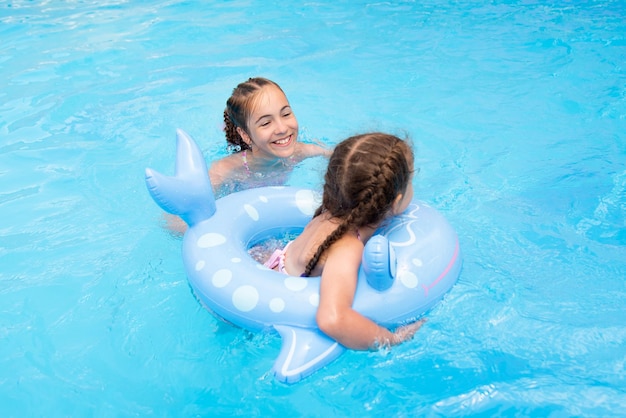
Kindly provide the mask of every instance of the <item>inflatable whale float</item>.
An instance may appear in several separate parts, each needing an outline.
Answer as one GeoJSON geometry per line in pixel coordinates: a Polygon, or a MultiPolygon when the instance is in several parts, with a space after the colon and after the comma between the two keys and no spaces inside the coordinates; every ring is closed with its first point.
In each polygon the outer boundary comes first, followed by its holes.
{"type": "MultiPolygon", "coordinates": [[[[191,287],[202,304],[212,313],[230,323],[255,332],[270,331],[279,333],[283,343],[272,370],[280,382],[294,383],[320,369],[341,355],[347,349],[318,330],[315,318],[319,296],[319,277],[292,277],[269,269],[254,260],[248,253],[248,249],[268,238],[301,231],[309,221],[320,201],[320,195],[310,190],[291,187],[264,187],[238,192],[215,200],[203,155],[193,139],[182,130],[177,130],[177,147],[175,176],[166,176],[149,168],[145,172],[146,185],[153,199],[163,210],[181,217],[189,226],[183,238],[183,261],[191,287]]],[[[424,203],[414,200],[404,213],[391,219],[366,243],[353,308],[383,326],[392,328],[417,319],[441,299],[458,279],[462,264],[457,235],[442,215],[424,203]]]]}

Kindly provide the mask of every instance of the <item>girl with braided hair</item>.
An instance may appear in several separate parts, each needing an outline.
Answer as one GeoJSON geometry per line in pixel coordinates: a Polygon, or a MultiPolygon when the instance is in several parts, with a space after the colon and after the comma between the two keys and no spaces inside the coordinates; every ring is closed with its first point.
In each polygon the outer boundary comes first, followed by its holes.
{"type": "Polygon", "coordinates": [[[408,143],[395,136],[382,133],[368,133],[351,137],[338,144],[331,155],[326,173],[321,206],[316,211],[313,218],[298,237],[281,250],[276,250],[265,265],[284,273],[296,276],[321,276],[320,297],[316,318],[320,330],[347,348],[365,350],[392,346],[412,338],[425,320],[420,320],[398,328],[393,332],[375,323],[352,309],[359,269],[365,244],[386,218],[401,213],[407,208],[413,197],[413,152],[408,143]]]}
{"type": "Polygon", "coordinates": [[[331,151],[317,145],[298,142],[298,122],[285,94],[278,84],[266,78],[251,78],[235,87],[224,111],[224,128],[226,139],[233,154],[213,162],[209,169],[209,174],[214,189],[219,196],[239,190],[260,186],[277,185],[284,185],[289,174],[295,165],[307,158],[317,156],[329,156],[331,151]]]}

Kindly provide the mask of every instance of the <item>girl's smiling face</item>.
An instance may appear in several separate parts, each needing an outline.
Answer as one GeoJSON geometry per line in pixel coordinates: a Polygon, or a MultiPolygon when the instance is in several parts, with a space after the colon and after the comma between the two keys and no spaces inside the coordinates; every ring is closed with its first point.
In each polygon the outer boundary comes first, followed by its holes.
{"type": "Polygon", "coordinates": [[[284,93],[274,85],[268,85],[263,87],[253,101],[253,109],[247,121],[247,132],[240,128],[236,128],[240,135],[251,147],[256,159],[261,158],[273,159],[291,157],[295,151],[298,132],[298,122],[284,93]]]}

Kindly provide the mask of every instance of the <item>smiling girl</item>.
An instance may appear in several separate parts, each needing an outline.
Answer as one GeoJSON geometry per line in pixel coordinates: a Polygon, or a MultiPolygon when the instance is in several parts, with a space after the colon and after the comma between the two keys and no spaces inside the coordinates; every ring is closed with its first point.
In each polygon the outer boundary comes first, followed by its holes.
{"type": "Polygon", "coordinates": [[[237,86],[228,100],[224,115],[226,139],[234,153],[212,163],[209,169],[209,173],[213,187],[218,196],[236,191],[259,186],[284,185],[294,166],[306,158],[318,156],[330,156],[331,151],[317,145],[298,142],[298,122],[285,94],[278,84],[268,79],[258,77],[251,78],[237,86]]]}
{"type": "MultiPolygon", "coordinates": [[[[234,192],[261,186],[276,186],[285,185],[295,166],[306,158],[320,156],[329,157],[332,151],[315,144],[298,142],[298,122],[283,90],[273,81],[257,76],[239,84],[228,99],[224,113],[224,129],[229,148],[233,153],[221,159],[212,162],[208,170],[212,186],[216,197],[221,197],[234,192]]],[[[188,227],[180,217],[165,213],[165,227],[176,235],[182,235],[188,227]]]]}

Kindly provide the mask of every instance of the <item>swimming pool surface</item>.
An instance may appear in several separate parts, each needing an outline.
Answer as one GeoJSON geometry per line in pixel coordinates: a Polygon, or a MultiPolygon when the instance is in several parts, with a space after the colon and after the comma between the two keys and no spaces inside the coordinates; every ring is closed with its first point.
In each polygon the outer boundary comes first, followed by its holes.
{"type": "MultiPolygon", "coordinates": [[[[0,7],[0,357],[0,415],[4,417],[49,416],[547,416],[623,416],[626,405],[626,4],[622,1],[531,1],[267,2],[254,0],[221,2],[179,1],[4,2],[0,7]],[[234,85],[252,76],[270,77],[283,87],[307,136],[332,144],[352,134],[378,129],[413,138],[420,173],[415,179],[415,195],[440,210],[456,228],[465,259],[460,281],[432,312],[414,340],[385,353],[350,352],[293,387],[278,383],[268,374],[281,344],[277,336],[248,333],[215,320],[194,298],[187,283],[180,254],[181,240],[162,230],[160,211],[147,193],[143,179],[145,167],[173,171],[176,127],[191,133],[210,160],[225,154],[220,115],[234,85]]],[[[323,166],[313,160],[293,174],[290,182],[319,188],[323,166]]]]}

